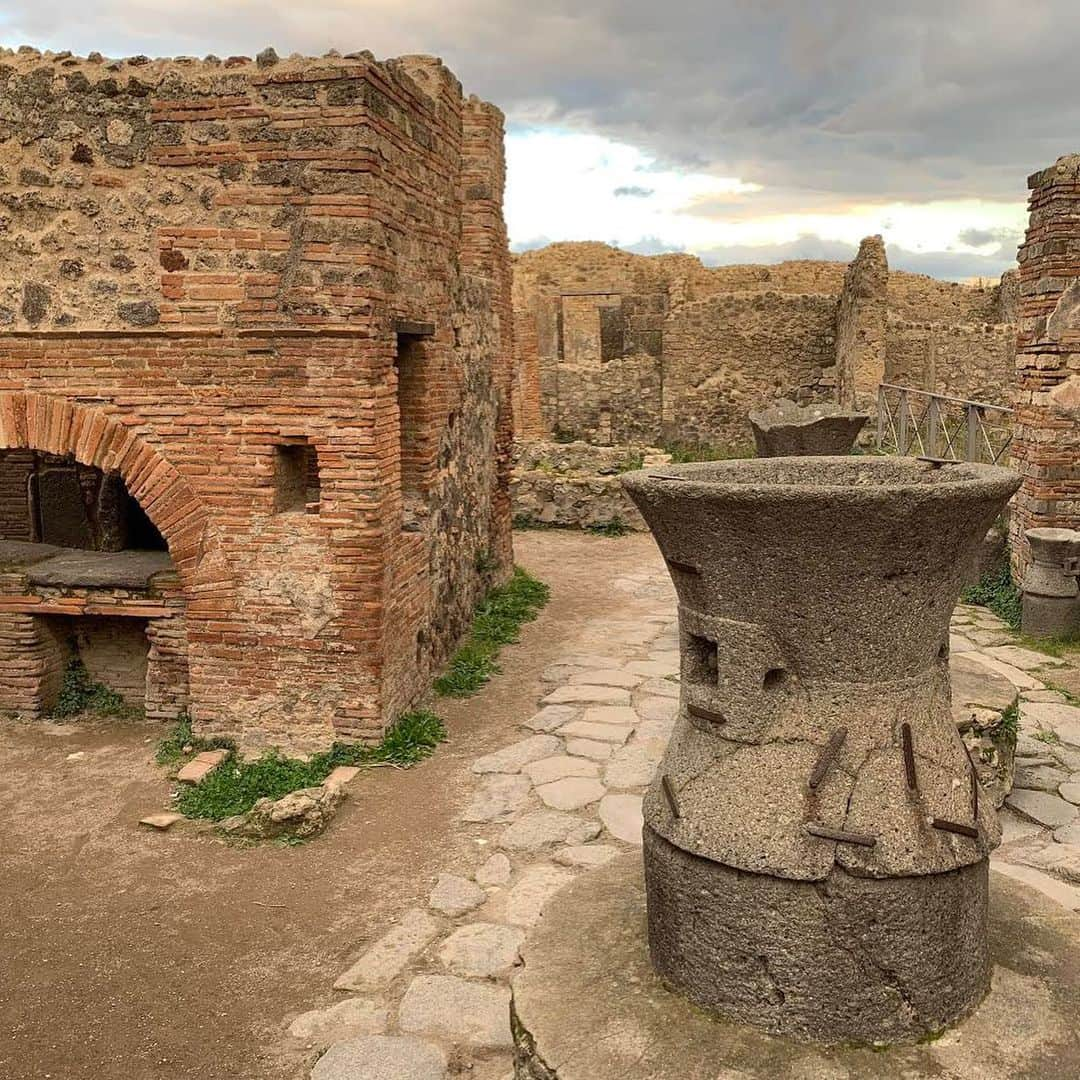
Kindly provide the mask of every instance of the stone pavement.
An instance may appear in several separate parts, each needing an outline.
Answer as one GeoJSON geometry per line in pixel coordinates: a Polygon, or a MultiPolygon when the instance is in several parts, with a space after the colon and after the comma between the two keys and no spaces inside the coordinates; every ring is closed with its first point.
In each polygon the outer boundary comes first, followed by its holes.
{"type": "MultiPolygon", "coordinates": [[[[474,1080],[508,1080],[512,1075],[509,987],[530,928],[541,921],[548,900],[578,875],[640,844],[642,795],[662,755],[677,711],[679,661],[674,595],[665,571],[652,565],[613,583],[636,602],[633,621],[613,613],[585,624],[571,650],[544,673],[545,694],[508,746],[474,761],[475,791],[459,825],[476,843],[473,864],[450,866],[433,883],[427,908],[407,910],[378,938],[368,943],[334,985],[343,1000],[300,1016],[288,1027],[288,1038],[316,1058],[310,1080],[433,1080],[466,1070],[474,1080]]],[[[1062,692],[1048,688],[1059,661],[1018,646],[1005,626],[986,610],[960,606],[955,614],[952,652],[959,707],[984,720],[1008,707],[1019,690],[1021,722],[1015,789],[1003,811],[1006,839],[993,865],[1074,909],[1080,909],[1080,859],[1080,712],[1062,692]]]]}

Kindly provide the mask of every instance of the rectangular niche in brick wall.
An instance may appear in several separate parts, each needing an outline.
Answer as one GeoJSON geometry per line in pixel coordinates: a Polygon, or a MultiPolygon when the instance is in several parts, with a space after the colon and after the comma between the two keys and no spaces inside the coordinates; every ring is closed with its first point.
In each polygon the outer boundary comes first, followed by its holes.
{"type": "Polygon", "coordinates": [[[306,442],[283,443],[274,447],[274,508],[277,513],[300,512],[318,514],[320,505],[321,487],[317,451],[314,445],[306,442]]]}

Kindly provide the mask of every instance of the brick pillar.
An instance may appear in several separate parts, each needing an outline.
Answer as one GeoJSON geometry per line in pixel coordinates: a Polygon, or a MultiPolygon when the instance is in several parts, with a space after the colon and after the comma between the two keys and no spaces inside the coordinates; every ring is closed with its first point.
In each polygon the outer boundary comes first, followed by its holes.
{"type": "Polygon", "coordinates": [[[65,668],[71,656],[70,645],[61,627],[46,619],[25,614],[0,613],[0,711],[16,714],[27,721],[41,719],[54,707],[61,688],[65,668]]]}
{"type": "Polygon", "coordinates": [[[148,719],[172,722],[188,709],[190,699],[189,686],[188,647],[184,618],[178,616],[152,619],[146,623],[146,636],[149,643],[146,680],[145,712],[148,719]]]}
{"type": "Polygon", "coordinates": [[[1013,465],[1023,477],[1023,485],[1013,501],[1010,538],[1015,573],[1021,579],[1030,557],[1022,533],[1032,527],[1080,528],[1080,154],[1061,157],[1054,165],[1029,177],[1029,222],[1025,241],[1019,252],[1020,296],[1018,317],[1017,386],[1013,465]]]}

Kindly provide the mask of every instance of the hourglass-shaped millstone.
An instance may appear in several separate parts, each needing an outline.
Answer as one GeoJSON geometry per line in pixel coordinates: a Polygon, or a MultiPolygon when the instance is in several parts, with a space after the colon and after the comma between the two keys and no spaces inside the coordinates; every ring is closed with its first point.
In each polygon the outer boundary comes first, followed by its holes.
{"type": "Polygon", "coordinates": [[[987,529],[1020,482],[1003,468],[964,463],[939,466],[906,458],[804,457],[715,462],[629,473],[622,481],[655,535],[678,592],[682,675],[679,715],[655,783],[646,796],[644,842],[651,954],[659,974],[702,1006],[773,1031],[828,1041],[910,1038],[941,1027],[974,1008],[989,984],[986,938],[987,855],[1001,838],[992,805],[979,799],[974,770],[951,718],[948,661],[949,620],[965,571],[987,529]]]}

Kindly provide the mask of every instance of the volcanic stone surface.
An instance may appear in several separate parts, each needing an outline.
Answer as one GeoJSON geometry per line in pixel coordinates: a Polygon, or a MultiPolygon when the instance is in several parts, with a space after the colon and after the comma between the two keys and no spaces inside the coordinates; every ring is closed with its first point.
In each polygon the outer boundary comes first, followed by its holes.
{"type": "Polygon", "coordinates": [[[969,558],[1019,480],[1005,469],[964,463],[940,468],[909,458],[791,457],[709,463],[627,474],[623,482],[657,538],[678,592],[682,661],[679,708],[670,742],[644,804],[648,893],[662,908],[650,921],[656,968],[706,1009],[726,1008],[747,985],[747,972],[731,955],[747,956],[756,971],[783,970],[811,996],[803,1013],[781,1008],[772,1018],[752,991],[741,1016],[774,1030],[825,1040],[918,1037],[974,1006],[985,990],[985,859],[1001,837],[991,800],[983,796],[952,717],[948,676],[949,619],[969,558]],[[832,923],[848,918],[858,944],[860,920],[869,908],[901,913],[914,902],[935,913],[936,924],[884,923],[872,948],[891,971],[889,933],[898,952],[925,950],[907,963],[927,985],[949,982],[938,1011],[898,1005],[896,994],[874,992],[858,965],[832,964],[836,978],[822,978],[820,944],[830,935],[808,916],[826,894],[837,897],[832,923]],[[679,897],[688,880],[699,894],[730,898],[708,908],[711,947],[694,943],[703,913],[679,897]],[[943,928],[967,944],[964,965],[936,935],[943,928]],[[791,932],[778,935],[771,912],[790,909],[791,932]]]}
{"type": "Polygon", "coordinates": [[[748,417],[754,434],[757,456],[764,458],[788,456],[848,454],[868,418],[868,414],[852,412],[830,402],[803,407],[788,399],[780,399],[763,410],[751,412],[748,417]]]}
{"type": "MultiPolygon", "coordinates": [[[[1064,1080],[1080,1075],[1080,1046],[1073,1035],[1080,1002],[1080,919],[1022,884],[994,873],[991,877],[989,917],[992,987],[978,1009],[954,1030],[919,1044],[896,1043],[884,1050],[849,1044],[821,1047],[706,1015],[682,995],[669,990],[649,963],[641,857],[630,853],[580,878],[553,899],[525,945],[525,968],[514,978],[512,1006],[516,1080],[679,1080],[720,1077],[754,1080],[794,1077],[816,1080],[955,1077],[1001,1080],[1013,1077],[1064,1080]]],[[[879,930],[865,921],[837,925],[837,932],[867,931],[866,953],[850,938],[851,952],[843,957],[839,940],[834,947],[841,966],[858,966],[872,978],[866,995],[912,993],[911,1008],[936,1010],[924,988],[909,986],[911,956],[889,956],[898,962],[897,989],[890,991],[883,974],[874,975],[879,930]]],[[[787,983],[782,969],[765,974],[748,956],[744,966],[770,1018],[781,1008],[802,1009],[801,986],[787,983]],[[776,1004],[782,990],[788,1000],[776,1004]]],[[[888,906],[883,913],[909,927],[920,916],[888,906]]],[[[985,871],[975,867],[944,877],[973,880],[985,871]]],[[[871,881],[852,885],[858,891],[881,883],[871,881]]],[[[815,891],[822,887],[801,883],[798,888],[815,891]]],[[[834,903],[822,892],[822,903],[834,903]]]]}

